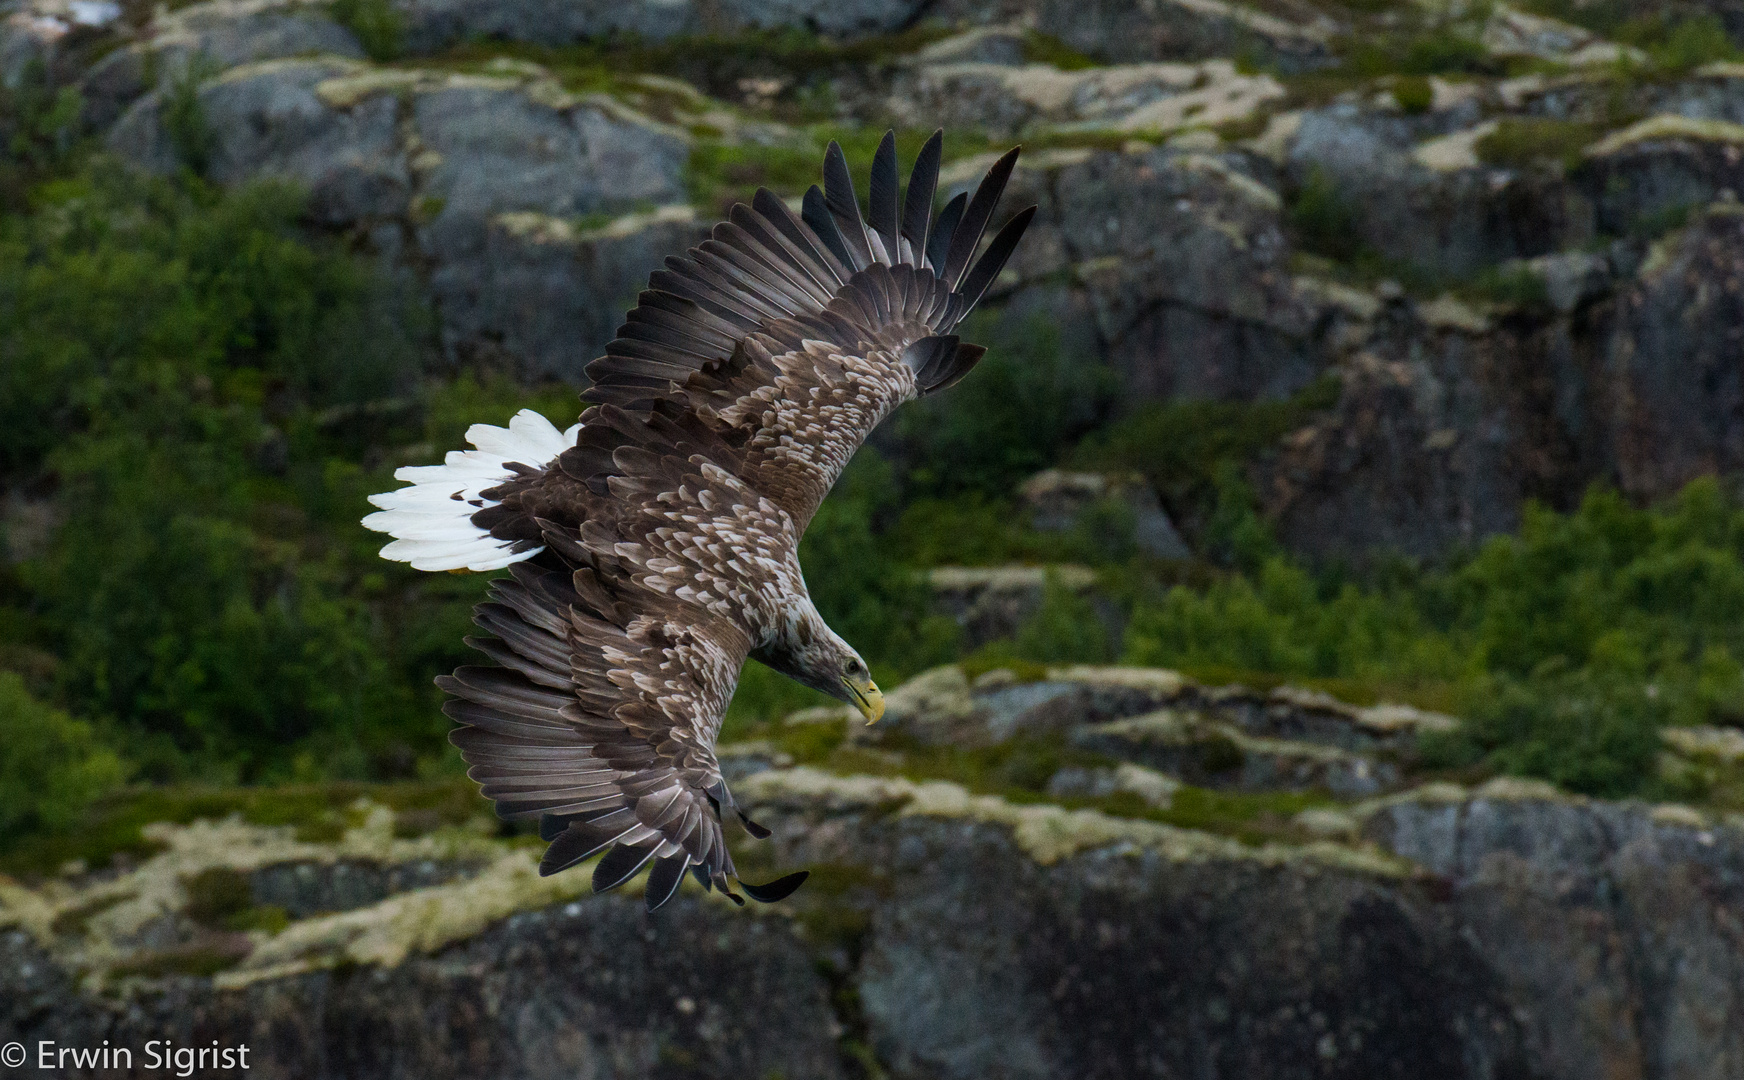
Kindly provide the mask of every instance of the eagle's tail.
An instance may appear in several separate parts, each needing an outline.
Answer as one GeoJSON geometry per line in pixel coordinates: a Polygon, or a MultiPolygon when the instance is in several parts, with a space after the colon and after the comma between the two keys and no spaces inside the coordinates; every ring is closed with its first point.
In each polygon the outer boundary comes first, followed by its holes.
{"type": "Polygon", "coordinates": [[[363,518],[364,527],[395,537],[380,553],[387,559],[408,562],[419,570],[495,570],[531,557],[543,548],[497,537],[471,520],[478,511],[498,504],[483,494],[509,480],[541,470],[575,442],[579,424],[561,433],[543,416],[531,410],[521,410],[506,429],[477,423],[465,435],[475,449],[449,452],[443,465],[399,468],[394,477],[411,485],[369,498],[380,510],[363,518]]]}

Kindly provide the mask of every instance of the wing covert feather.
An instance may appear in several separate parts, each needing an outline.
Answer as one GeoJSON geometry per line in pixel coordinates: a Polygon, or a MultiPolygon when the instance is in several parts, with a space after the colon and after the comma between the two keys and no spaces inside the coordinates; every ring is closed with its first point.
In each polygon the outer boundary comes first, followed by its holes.
{"type": "MultiPolygon", "coordinates": [[[[871,221],[863,218],[844,155],[834,142],[825,157],[822,188],[808,190],[800,214],[766,190],[733,210],[705,241],[656,272],[611,344],[587,369],[592,382],[575,442],[542,468],[527,467],[483,495],[494,502],[473,524],[532,553],[496,582],[474,621],[491,636],[467,640],[497,666],[464,666],[439,681],[468,772],[504,817],[538,818],[547,849],[540,872],[552,874],[600,854],[595,888],[613,888],[652,864],[646,901],[652,909],[674,896],[687,873],[727,894],[735,872],[722,829],[722,810],[735,810],[754,836],[768,835],[736,810],[713,749],[742,664],[805,589],[796,561],[799,537],[853,454],[876,425],[902,403],[961,379],[985,350],[960,342],[953,330],[992,286],[1034,212],[1016,214],[973,263],[1017,153],[1001,158],[971,197],[957,196],[933,219],[943,142],[937,134],[923,147],[905,191],[899,190],[894,137],[881,142],[871,176],[871,221]]],[[[787,895],[802,875],[745,891],[764,901],[787,895]]]]}

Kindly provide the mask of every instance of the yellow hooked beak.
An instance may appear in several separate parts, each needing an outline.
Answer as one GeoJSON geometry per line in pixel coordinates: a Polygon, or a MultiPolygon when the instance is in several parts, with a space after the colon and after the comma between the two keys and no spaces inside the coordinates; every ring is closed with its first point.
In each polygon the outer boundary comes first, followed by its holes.
{"type": "Polygon", "coordinates": [[[868,678],[862,686],[844,677],[841,683],[847,691],[855,707],[866,717],[868,725],[875,723],[881,718],[885,710],[884,696],[874,682],[868,678]]]}

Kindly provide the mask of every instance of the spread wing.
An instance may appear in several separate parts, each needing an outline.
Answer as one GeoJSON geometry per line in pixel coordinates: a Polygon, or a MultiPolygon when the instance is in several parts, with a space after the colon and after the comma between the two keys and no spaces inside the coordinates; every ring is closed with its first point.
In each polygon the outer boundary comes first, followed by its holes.
{"type": "MultiPolygon", "coordinates": [[[[530,461],[501,438],[503,452],[451,479],[423,469],[405,507],[385,496],[420,532],[406,540],[433,569],[488,548],[492,565],[514,564],[475,618],[493,637],[467,640],[499,666],[463,667],[439,682],[454,698],[445,709],[461,725],[451,737],[503,817],[537,817],[549,846],[540,871],[551,874],[604,851],[593,876],[596,890],[616,886],[653,862],[646,900],[653,909],[675,893],[686,871],[724,892],[734,871],[721,829],[721,808],[735,809],[712,750],[741,666],[787,597],[805,595],[796,560],[799,536],[858,445],[898,403],[955,383],[985,352],[951,333],[996,279],[1035,210],[1019,212],[974,261],[1018,152],[997,161],[972,196],[958,195],[933,219],[942,137],[936,133],[921,151],[905,195],[898,190],[894,136],[887,134],[873,162],[869,224],[862,216],[840,147],[829,145],[823,189],[811,188],[798,215],[766,190],[733,211],[708,240],[655,274],[605,356],[588,368],[594,381],[574,444],[550,460],[530,461]],[[501,481],[485,489],[478,470],[499,469],[501,481]]],[[[778,899],[804,878],[798,875],[746,891],[759,900],[778,899]]],[[[384,515],[373,528],[400,528],[384,515]]]]}
{"type": "MultiPolygon", "coordinates": [[[[501,817],[538,819],[548,847],[540,871],[550,875],[604,851],[594,873],[595,889],[611,889],[653,862],[647,890],[651,909],[671,897],[688,869],[705,885],[724,889],[735,871],[723,838],[719,810],[734,807],[712,749],[739,671],[770,616],[766,598],[802,590],[796,565],[768,555],[797,550],[791,519],[729,471],[740,455],[699,418],[664,404],[643,418],[608,405],[592,408],[566,461],[580,476],[560,470],[499,504],[530,514],[545,546],[535,557],[511,565],[511,578],[492,582],[492,599],[475,610],[475,622],[494,636],[467,640],[499,666],[462,667],[438,684],[454,697],[444,710],[461,725],[451,736],[501,817]]],[[[764,899],[771,887],[746,889],[764,899]]]]}
{"type": "Polygon", "coordinates": [[[918,155],[905,193],[899,190],[894,134],[885,135],[871,166],[870,221],[863,219],[844,155],[833,141],[826,154],[823,189],[809,189],[799,215],[765,189],[749,205],[736,205],[705,241],[655,274],[604,356],[588,367],[593,384],[583,399],[634,408],[673,398],[747,437],[741,477],[786,509],[802,532],[858,446],[893,408],[915,396],[945,388],[965,376],[985,352],[951,333],[994,283],[1034,215],[1034,206],[1013,216],[972,264],[1019,154],[1015,149],[995,162],[972,196],[959,194],[933,219],[943,135],[935,132],[918,155]]]}

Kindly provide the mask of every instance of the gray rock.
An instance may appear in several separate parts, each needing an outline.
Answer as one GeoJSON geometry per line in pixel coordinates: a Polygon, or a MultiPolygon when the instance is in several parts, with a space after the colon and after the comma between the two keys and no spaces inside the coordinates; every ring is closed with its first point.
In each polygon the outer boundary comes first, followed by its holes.
{"type": "MultiPolygon", "coordinates": [[[[211,139],[206,170],[210,179],[230,187],[260,177],[295,180],[308,188],[310,217],[326,225],[351,226],[373,219],[401,217],[407,212],[411,181],[398,133],[397,105],[393,97],[380,94],[345,110],[332,107],[317,93],[321,83],[353,74],[356,68],[345,60],[318,58],[239,66],[200,87],[197,98],[205,129],[211,139]]],[[[152,171],[169,172],[183,164],[164,116],[166,93],[156,90],[133,105],[107,136],[110,149],[152,171]]]]}
{"type": "Polygon", "coordinates": [[[1714,200],[1722,192],[1744,190],[1744,128],[1728,122],[1698,121],[1663,115],[1652,117],[1605,139],[1588,150],[1585,184],[1592,193],[1599,229],[1614,235],[1661,232],[1680,215],[1714,200]]]}
{"type": "Polygon", "coordinates": [[[248,875],[251,895],[255,905],[280,907],[293,919],[364,908],[397,893],[443,884],[476,874],[483,864],[476,861],[436,860],[388,864],[358,860],[340,860],[330,863],[310,862],[278,863],[263,867],[248,875]]]}
{"type": "MultiPolygon", "coordinates": [[[[1281,201],[1275,190],[1253,174],[1254,162],[1242,155],[1169,147],[1130,153],[1077,151],[1042,152],[1022,160],[1013,182],[1012,206],[1037,202],[1041,208],[1010,268],[1018,289],[1028,282],[1068,275],[1094,312],[1094,332],[1100,351],[1120,377],[1127,398],[1138,401],[1172,397],[1241,398],[1284,396],[1314,381],[1322,362],[1311,345],[1311,310],[1293,290],[1287,272],[1289,246],[1279,220],[1281,201]]],[[[951,174],[953,182],[964,183],[981,163],[972,161],[951,174]]]]}
{"type": "Polygon", "coordinates": [[[1564,252],[1532,259],[1527,265],[1544,280],[1547,296],[1553,309],[1562,314],[1569,314],[1581,305],[1608,293],[1612,285],[1612,271],[1610,263],[1604,256],[1588,252],[1564,252]]]}
{"type": "Polygon", "coordinates": [[[838,36],[890,32],[912,23],[923,4],[915,0],[631,0],[400,0],[397,5],[405,16],[407,47],[415,54],[432,53],[461,40],[485,37],[553,46],[617,34],[658,42],[679,36],[793,26],[838,36]]]}
{"type": "Polygon", "coordinates": [[[160,11],[153,19],[148,36],[103,58],[86,73],[81,83],[91,121],[102,128],[119,116],[129,103],[150,89],[166,88],[185,78],[205,79],[240,65],[269,60],[323,54],[362,60],[365,52],[350,31],[328,18],[323,5],[282,0],[210,0],[181,9],[160,11]]]}
{"type": "Polygon", "coordinates": [[[652,271],[660,267],[664,258],[705,239],[707,227],[689,206],[671,206],[651,213],[630,215],[599,229],[577,230],[566,220],[529,212],[499,214],[487,222],[484,249],[477,257],[443,265],[432,274],[432,283],[444,305],[444,333],[457,351],[501,350],[501,362],[527,378],[583,382],[585,365],[602,353],[652,271]]]}
{"type": "Polygon", "coordinates": [[[884,109],[905,127],[939,123],[948,127],[974,126],[1008,138],[1030,129],[1104,130],[1148,133],[1173,131],[1192,125],[1210,126],[1249,119],[1258,109],[1285,96],[1284,87],[1269,75],[1243,75],[1228,60],[1211,60],[1201,64],[1153,63],[1062,71],[1046,64],[1011,65],[1003,62],[935,61],[924,51],[895,78],[884,109]]]}
{"type": "Polygon", "coordinates": [[[1077,527],[1091,509],[1110,500],[1130,517],[1131,539],[1135,550],[1154,559],[1186,559],[1192,555],[1160,504],[1153,489],[1138,475],[1079,473],[1050,469],[1029,478],[1020,488],[1019,495],[1028,510],[1031,528],[1046,532],[1065,532],[1077,527]]]}
{"type": "Polygon", "coordinates": [[[1287,151],[1286,167],[1295,184],[1306,185],[1317,175],[1352,212],[1349,224],[1362,244],[1386,256],[1425,267],[1450,277],[1463,277],[1510,258],[1528,258],[1569,246],[1586,226],[1584,220],[1571,220],[1564,186],[1558,181],[1481,166],[1472,158],[1469,167],[1431,167],[1418,152],[1426,139],[1440,134],[1448,119],[1434,115],[1417,119],[1369,111],[1353,104],[1341,104],[1305,113],[1287,151]]]}
{"type": "Polygon", "coordinates": [[[1071,47],[1106,62],[1195,59],[1249,55],[1269,61],[1287,72],[1305,71],[1332,62],[1329,41],[1339,26],[1323,16],[1295,14],[1279,17],[1242,4],[1179,0],[942,0],[928,8],[928,14],[943,21],[1026,26],[1057,38],[1071,47]]]}
{"type": "Polygon", "coordinates": [[[1342,798],[1365,798],[1396,787],[1402,778],[1396,764],[1319,743],[1250,736],[1234,725],[1216,722],[1201,714],[1169,709],[1127,719],[1078,727],[1071,734],[1076,747],[1142,765],[1200,787],[1249,791],[1327,791],[1342,798]]]}
{"type": "Polygon", "coordinates": [[[1168,840],[1094,843],[1078,853],[1040,855],[1031,844],[1041,836],[1070,836],[1069,818],[1057,816],[1027,839],[941,807],[895,815],[870,791],[858,818],[847,800],[770,797],[765,787],[758,819],[776,824],[783,865],[866,860],[880,868],[881,894],[866,904],[869,922],[854,980],[873,1050],[892,1076],[941,1078],[1183,1075],[1273,1077],[1316,1075],[1490,1077],[1531,1075],[1514,1002],[1498,992],[1483,955],[1464,940],[1429,894],[1405,881],[1283,857],[1272,862],[1241,857],[1238,844],[1193,855],[1167,849],[1168,840]]]}
{"type": "Polygon", "coordinates": [[[614,898],[520,913],[435,956],[420,956],[398,966],[358,971],[340,969],[256,982],[240,990],[214,993],[209,979],[184,976],[161,981],[156,991],[134,1002],[79,995],[68,975],[22,931],[0,933],[0,1033],[5,1039],[76,1046],[132,1046],[139,1067],[147,1039],[169,1040],[181,1046],[250,1045],[252,1075],[311,1078],[491,1075],[545,1078],[584,1076],[665,1077],[680,1067],[710,1075],[841,1077],[827,987],[784,922],[741,918],[732,909],[686,895],[652,918],[643,913],[639,899],[614,898]]]}
{"type": "Polygon", "coordinates": [[[1608,384],[1600,404],[1622,490],[1645,501],[1666,498],[1696,476],[1728,473],[1744,467],[1744,375],[1737,360],[1744,354],[1744,209],[1729,201],[1698,214],[1689,227],[1656,243],[1636,281],[1618,300],[1605,353],[1608,384]]]}
{"type": "Polygon", "coordinates": [[[973,29],[931,44],[915,54],[914,61],[919,64],[980,63],[1019,66],[1026,62],[1027,43],[1025,35],[1019,28],[995,26],[973,29]]]}
{"type": "Polygon", "coordinates": [[[616,33],[631,34],[654,42],[695,31],[699,21],[698,4],[691,0],[633,0],[613,3],[600,0],[403,0],[397,6],[406,20],[406,45],[413,54],[429,54],[471,37],[488,37],[552,46],[566,45],[582,39],[616,33]]]}
{"type": "Polygon", "coordinates": [[[1551,1077],[1587,1076],[1618,1069],[1694,1077],[1735,1076],[1744,1065],[1733,1018],[1744,1014],[1744,959],[1738,952],[1729,914],[1744,904],[1744,847],[1734,829],[1714,830],[1689,810],[1668,814],[1643,807],[1563,799],[1498,783],[1464,798],[1404,800],[1380,809],[1365,826],[1369,836],[1448,879],[1451,910],[1492,968],[1503,992],[1520,1004],[1519,1015],[1538,1070],[1551,1077]]]}
{"type": "Polygon", "coordinates": [[[410,118],[420,143],[419,199],[426,219],[418,230],[420,248],[434,261],[429,287],[442,313],[444,340],[452,354],[493,353],[511,339],[532,349],[511,359],[524,371],[575,378],[615,328],[623,300],[634,296],[655,264],[650,246],[691,236],[693,227],[683,223],[608,238],[599,252],[579,259],[561,237],[576,231],[560,226],[555,247],[543,240],[553,229],[519,227],[505,214],[533,214],[563,222],[594,214],[682,200],[682,173],[689,149],[681,137],[607,103],[538,102],[514,86],[474,81],[417,95],[410,118]],[[544,310],[530,323],[522,321],[529,303],[573,281],[587,282],[599,290],[567,298],[557,310],[544,310]],[[530,297],[516,291],[535,281],[542,293],[530,297]],[[588,323],[580,327],[564,317],[585,311],[588,323]]]}
{"type": "Polygon", "coordinates": [[[7,12],[0,8],[0,85],[8,89],[17,89],[33,66],[40,65],[45,68],[52,62],[54,46],[69,28],[63,23],[35,18],[25,12],[7,12]]]}

